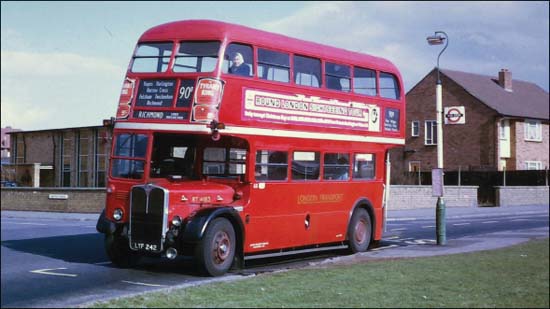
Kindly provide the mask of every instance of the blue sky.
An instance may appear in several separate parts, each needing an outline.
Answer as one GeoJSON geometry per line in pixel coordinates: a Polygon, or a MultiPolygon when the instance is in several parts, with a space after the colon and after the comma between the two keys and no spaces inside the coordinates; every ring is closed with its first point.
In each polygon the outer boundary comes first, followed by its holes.
{"type": "Polygon", "coordinates": [[[402,74],[407,91],[434,67],[440,48],[428,45],[425,38],[438,30],[443,30],[450,36],[449,47],[441,57],[440,66],[444,68],[494,76],[502,67],[512,71],[513,78],[532,82],[549,91],[549,2],[209,2],[11,2],[1,1],[1,125],[30,130],[99,125],[101,121],[114,115],[123,79],[135,44],[140,35],[150,27],[171,21],[189,19],[212,19],[235,23],[386,58],[396,64],[402,74]]]}

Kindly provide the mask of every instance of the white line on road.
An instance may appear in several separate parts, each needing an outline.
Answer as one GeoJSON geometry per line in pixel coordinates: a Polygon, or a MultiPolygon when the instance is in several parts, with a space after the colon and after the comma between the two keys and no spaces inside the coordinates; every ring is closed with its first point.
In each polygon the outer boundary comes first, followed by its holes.
{"type": "Polygon", "coordinates": [[[482,222],[482,224],[488,224],[497,223],[500,221],[486,221],[482,222]]]}
{"type": "Polygon", "coordinates": [[[471,225],[469,224],[471,223],[457,223],[452,225],[456,226],[471,225]]]}
{"type": "Polygon", "coordinates": [[[30,271],[32,273],[43,274],[48,275],[61,276],[74,277],[78,277],[76,276],[78,275],[74,274],[56,273],[51,271],[56,270],[64,270],[68,268],[55,268],[53,269],[42,269],[30,271]]]}
{"type": "Polygon", "coordinates": [[[388,222],[395,221],[414,221],[418,219],[416,218],[388,218],[387,220],[388,222]]]}
{"type": "Polygon", "coordinates": [[[382,247],[375,248],[370,250],[371,251],[377,251],[390,248],[397,247],[399,246],[397,245],[393,244],[391,245],[390,245],[382,247]]]}
{"type": "Polygon", "coordinates": [[[150,284],[146,283],[138,282],[128,281],[122,280],[122,282],[130,284],[140,285],[144,286],[157,287],[166,287],[167,285],[150,284]]]}
{"type": "Polygon", "coordinates": [[[514,219],[509,221],[513,222],[524,221],[530,221],[527,219],[514,219]]]}
{"type": "Polygon", "coordinates": [[[2,224],[8,223],[9,224],[29,225],[36,225],[45,226],[49,224],[36,223],[32,223],[18,222],[17,222],[2,222],[2,224]]]}
{"type": "Polygon", "coordinates": [[[428,226],[422,226],[422,228],[433,228],[436,226],[430,225],[428,226]]]}
{"type": "Polygon", "coordinates": [[[394,231],[402,231],[407,229],[405,228],[396,228],[398,229],[394,229],[390,230],[393,232],[394,231]]]}

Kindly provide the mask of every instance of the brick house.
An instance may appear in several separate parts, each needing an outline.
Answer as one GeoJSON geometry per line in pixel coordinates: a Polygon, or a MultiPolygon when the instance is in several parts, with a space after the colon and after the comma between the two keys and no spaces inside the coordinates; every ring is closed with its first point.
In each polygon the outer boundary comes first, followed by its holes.
{"type": "Polygon", "coordinates": [[[11,132],[11,167],[16,175],[14,180],[18,186],[49,187],[105,187],[106,179],[106,174],[108,170],[112,131],[110,126],[92,126],[90,127],[81,127],[45,130],[11,132]]]}
{"type": "MultiPolygon", "coordinates": [[[[449,171],[458,170],[513,170],[544,169],[549,166],[549,94],[537,85],[529,82],[514,80],[510,71],[504,69],[499,72],[497,77],[447,70],[439,70],[443,88],[443,106],[448,108],[449,124],[443,124],[444,160],[444,168],[449,171]],[[458,119],[465,120],[465,124],[454,124],[458,119]],[[463,111],[452,108],[457,106],[464,106],[463,111]]],[[[401,171],[429,171],[437,166],[437,133],[435,105],[435,88],[437,73],[435,68],[406,94],[407,133],[405,146],[392,151],[392,166],[401,171]]]]}

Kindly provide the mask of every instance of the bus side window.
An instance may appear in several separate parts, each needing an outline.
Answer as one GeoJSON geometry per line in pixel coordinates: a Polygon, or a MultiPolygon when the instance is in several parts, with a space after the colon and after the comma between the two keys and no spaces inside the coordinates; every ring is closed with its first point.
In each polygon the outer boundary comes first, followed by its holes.
{"type": "Polygon", "coordinates": [[[290,79],[290,56],[284,53],[258,48],[258,77],[261,79],[271,80],[276,81],[288,83],[290,79]]]}
{"type": "Polygon", "coordinates": [[[323,180],[349,180],[349,171],[350,165],[349,158],[349,154],[343,153],[326,153],[324,156],[324,171],[323,180]]]}
{"type": "Polygon", "coordinates": [[[397,99],[401,98],[400,97],[400,90],[399,85],[397,79],[393,74],[380,72],[380,96],[384,98],[397,99]]]}
{"type": "Polygon", "coordinates": [[[354,158],[353,175],[353,179],[359,179],[364,180],[375,179],[375,154],[365,153],[359,153],[355,154],[354,158]]]}
{"type": "Polygon", "coordinates": [[[354,67],[354,73],[353,82],[354,92],[357,93],[372,96],[376,96],[376,71],[372,70],[354,67]]]}
{"type": "Polygon", "coordinates": [[[277,180],[281,181],[287,180],[288,170],[288,155],[286,151],[280,151],[258,150],[256,153],[256,157],[255,176],[256,180],[277,180]]]}
{"type": "Polygon", "coordinates": [[[254,63],[252,47],[248,45],[237,43],[232,43],[227,46],[225,52],[224,59],[222,65],[222,69],[223,73],[228,73],[243,76],[253,76],[253,68],[252,64],[254,63]],[[243,64],[236,63],[234,60],[237,58],[242,58],[243,64]],[[236,69],[240,66],[244,66],[247,67],[246,70],[242,68],[236,69]]]}
{"type": "Polygon", "coordinates": [[[319,179],[320,169],[320,153],[311,151],[296,151],[293,153],[292,170],[292,180],[298,180],[313,181],[319,179]]]}
{"type": "Polygon", "coordinates": [[[325,76],[326,84],[327,88],[340,91],[349,92],[351,87],[350,78],[350,67],[345,65],[336,64],[328,62],[325,65],[325,76]]]}
{"type": "Polygon", "coordinates": [[[321,88],[321,61],[318,59],[304,56],[294,55],[294,75],[295,83],[299,85],[321,88]]]}

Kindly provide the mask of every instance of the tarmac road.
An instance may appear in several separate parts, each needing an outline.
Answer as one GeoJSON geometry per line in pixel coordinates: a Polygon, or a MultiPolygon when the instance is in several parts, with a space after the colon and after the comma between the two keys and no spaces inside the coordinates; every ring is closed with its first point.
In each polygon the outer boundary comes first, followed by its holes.
{"type": "Polygon", "coordinates": [[[435,246],[435,209],[389,211],[386,231],[379,247],[364,253],[349,255],[337,251],[247,262],[247,269],[218,278],[201,277],[195,271],[191,260],[182,257],[174,261],[150,259],[146,260],[135,269],[118,269],[111,265],[104,252],[102,235],[94,229],[98,214],[74,214],[1,211],[1,307],[68,307],[111,298],[142,293],[153,290],[208,283],[215,281],[240,280],[256,273],[337,263],[349,263],[371,259],[417,257],[459,253],[504,247],[532,239],[549,237],[549,205],[514,207],[481,207],[447,208],[447,246],[435,246]]]}

